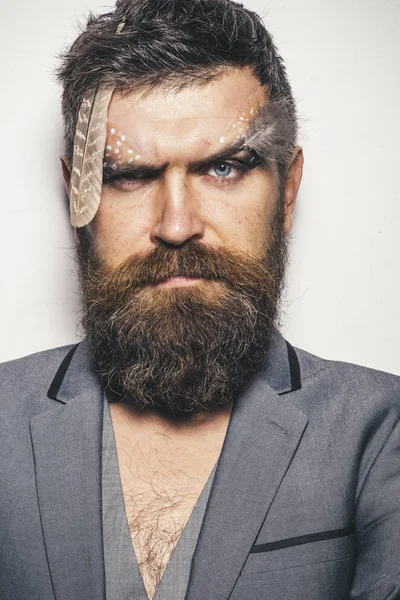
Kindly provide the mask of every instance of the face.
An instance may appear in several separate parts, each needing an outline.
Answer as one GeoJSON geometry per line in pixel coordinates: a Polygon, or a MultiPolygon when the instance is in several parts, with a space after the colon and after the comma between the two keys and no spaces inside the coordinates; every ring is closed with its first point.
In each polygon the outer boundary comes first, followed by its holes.
{"type": "Polygon", "coordinates": [[[169,93],[157,90],[149,94],[114,95],[108,114],[108,135],[104,160],[104,180],[99,210],[89,229],[83,230],[78,248],[83,306],[83,325],[104,384],[141,409],[152,407],[179,417],[232,402],[245,380],[265,358],[276,315],[286,262],[286,233],[290,230],[295,199],[301,175],[301,155],[294,161],[287,175],[285,189],[280,186],[276,167],[262,165],[244,145],[244,136],[269,98],[250,71],[230,71],[205,86],[169,93]]]}
{"type": "MultiPolygon", "coordinates": [[[[265,251],[270,223],[276,209],[278,182],[277,174],[263,165],[252,166],[248,152],[238,150],[241,138],[259,108],[268,102],[267,93],[250,70],[231,70],[205,85],[176,92],[158,89],[148,94],[135,92],[125,96],[115,93],[110,105],[104,182],[99,210],[92,224],[99,259],[108,267],[115,267],[134,254],[148,252],[161,245],[180,248],[193,240],[207,245],[242,252],[256,258],[262,256],[265,251]]],[[[289,231],[301,169],[299,158],[294,164],[288,178],[285,197],[287,216],[284,228],[289,231]]],[[[200,281],[176,280],[167,283],[173,286],[205,284],[200,281]]]]}

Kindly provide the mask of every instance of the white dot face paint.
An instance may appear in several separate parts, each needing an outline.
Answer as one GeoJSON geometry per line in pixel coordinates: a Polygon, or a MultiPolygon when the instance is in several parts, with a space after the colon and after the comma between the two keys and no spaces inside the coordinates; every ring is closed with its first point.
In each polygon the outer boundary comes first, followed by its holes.
{"type": "Polygon", "coordinates": [[[224,132],[224,135],[220,137],[219,141],[222,145],[227,139],[231,139],[232,133],[236,134],[233,141],[234,143],[238,143],[242,140],[244,145],[245,139],[253,120],[257,117],[260,107],[262,108],[262,104],[258,103],[256,106],[252,106],[249,110],[242,112],[235,121],[228,126],[224,132]]]}
{"type": "MultiPolygon", "coordinates": [[[[165,112],[155,117],[153,111],[146,108],[142,113],[139,107],[147,104],[139,98],[132,102],[127,96],[121,97],[116,92],[108,114],[108,142],[111,149],[107,151],[118,155],[122,164],[133,159],[137,161],[142,160],[147,164],[166,164],[170,159],[174,161],[174,152],[168,151],[168,161],[164,160],[165,141],[171,150],[174,141],[184,137],[187,141],[191,140],[191,144],[197,155],[206,154],[214,145],[216,152],[218,146],[224,146],[228,148],[240,138],[245,136],[258,108],[262,104],[258,100],[260,93],[264,96],[266,91],[260,87],[256,94],[249,94],[250,105],[239,111],[236,107],[246,105],[238,98],[233,107],[214,114],[207,112],[205,105],[201,103],[195,112],[191,110],[190,104],[183,102],[177,112],[170,113],[167,102],[165,112]],[[158,122],[163,125],[163,136],[158,135],[158,122]],[[132,111],[139,116],[134,121],[131,117],[132,111]],[[119,150],[118,154],[114,149],[119,150]]],[[[183,91],[182,98],[187,93],[183,91]]]]}
{"type": "Polygon", "coordinates": [[[109,158],[114,155],[114,162],[116,156],[119,160],[111,164],[105,160],[104,164],[104,168],[110,168],[115,170],[125,162],[131,165],[142,156],[137,153],[138,148],[135,148],[133,143],[129,140],[127,135],[118,131],[117,127],[107,118],[108,127],[107,132],[107,137],[118,137],[114,145],[108,144],[105,149],[105,158],[109,158]]]}

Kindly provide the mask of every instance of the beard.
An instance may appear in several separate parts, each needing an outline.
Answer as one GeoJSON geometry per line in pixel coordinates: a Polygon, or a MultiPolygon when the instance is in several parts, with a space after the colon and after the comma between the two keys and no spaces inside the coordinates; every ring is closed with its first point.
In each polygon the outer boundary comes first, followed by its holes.
{"type": "Polygon", "coordinates": [[[210,410],[233,402],[248,378],[259,369],[267,354],[278,311],[287,260],[287,241],[283,230],[284,204],[281,200],[271,225],[264,257],[256,259],[240,252],[208,246],[198,242],[190,242],[179,248],[159,246],[150,252],[132,256],[115,269],[106,268],[98,256],[88,228],[80,230],[77,250],[83,314],[82,323],[97,368],[105,388],[116,394],[119,400],[131,403],[140,409],[151,407],[176,419],[186,420],[198,409],[210,410]],[[188,287],[164,288],[158,284],[172,277],[203,278],[201,282],[188,287]]]}

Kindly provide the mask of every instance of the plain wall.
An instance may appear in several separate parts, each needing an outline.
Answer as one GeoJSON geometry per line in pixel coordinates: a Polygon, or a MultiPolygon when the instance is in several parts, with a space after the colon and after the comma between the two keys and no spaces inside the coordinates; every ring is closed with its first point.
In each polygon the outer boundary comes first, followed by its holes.
{"type": "MultiPolygon", "coordinates": [[[[400,43],[399,39],[400,7],[399,0],[302,0],[272,1],[248,0],[244,4],[262,14],[287,65],[302,120],[302,137],[306,163],[291,247],[291,262],[282,321],[282,332],[294,344],[325,357],[349,361],[400,374],[400,358],[397,350],[400,340],[399,263],[399,231],[400,213],[398,156],[400,89],[400,43]]],[[[79,336],[72,233],[70,229],[58,156],[63,150],[59,95],[52,73],[57,52],[73,40],[78,30],[76,24],[90,9],[104,11],[111,6],[84,0],[5,0],[0,7],[0,43],[2,74],[0,109],[2,140],[0,149],[2,173],[0,203],[1,226],[0,247],[1,260],[0,360],[7,360],[50,347],[74,342],[79,336]]]]}

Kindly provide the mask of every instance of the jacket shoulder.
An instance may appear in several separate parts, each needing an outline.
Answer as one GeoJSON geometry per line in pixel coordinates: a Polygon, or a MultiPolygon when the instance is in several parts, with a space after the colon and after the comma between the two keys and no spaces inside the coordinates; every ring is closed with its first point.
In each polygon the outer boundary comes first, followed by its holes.
{"type": "Polygon", "coordinates": [[[337,403],[341,401],[348,405],[358,405],[359,407],[382,410],[392,409],[400,415],[400,377],[390,373],[342,361],[328,360],[314,355],[301,349],[296,348],[296,352],[299,362],[303,389],[308,389],[313,397],[316,390],[324,391],[326,400],[333,399],[337,403]]]}
{"type": "Polygon", "coordinates": [[[41,398],[45,397],[52,381],[62,361],[68,353],[76,344],[65,346],[43,351],[21,358],[10,361],[0,364],[0,402],[3,408],[5,404],[9,405],[16,401],[20,405],[24,404],[24,400],[32,399],[37,401],[41,398]]]}
{"type": "Polygon", "coordinates": [[[400,376],[383,371],[351,363],[343,361],[327,359],[318,356],[304,350],[296,347],[295,350],[298,357],[301,368],[303,380],[314,377],[325,371],[338,374],[338,376],[343,375],[356,378],[356,379],[381,381],[385,383],[390,382],[396,386],[400,386],[400,376]]]}

